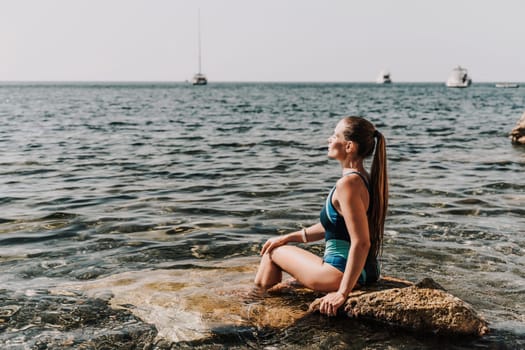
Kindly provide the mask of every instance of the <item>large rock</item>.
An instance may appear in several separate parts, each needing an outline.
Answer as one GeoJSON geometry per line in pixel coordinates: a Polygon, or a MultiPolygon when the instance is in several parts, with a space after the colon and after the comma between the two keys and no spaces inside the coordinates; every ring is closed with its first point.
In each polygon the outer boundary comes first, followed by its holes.
{"type": "Polygon", "coordinates": [[[513,144],[524,145],[525,145],[525,113],[524,113],[519,120],[516,125],[512,130],[510,134],[511,141],[513,144]]]}
{"type": "MultiPolygon", "coordinates": [[[[114,311],[141,321],[137,326],[151,325],[156,332],[150,332],[148,336],[153,345],[162,342],[166,344],[184,343],[205,342],[214,337],[224,329],[273,329],[282,330],[301,322],[312,314],[318,298],[324,295],[293,284],[284,282],[264,293],[253,288],[253,280],[257,267],[258,257],[229,258],[222,262],[193,268],[143,270],[123,272],[94,280],[65,283],[51,290],[51,294],[60,297],[71,295],[81,295],[93,300],[105,300],[114,311]]],[[[466,334],[481,335],[487,331],[487,323],[465,303],[440,289],[432,283],[414,285],[413,283],[392,278],[382,278],[379,282],[365,289],[353,291],[346,304],[346,314],[351,317],[369,318],[395,326],[409,328],[417,332],[438,332],[450,334],[466,334]]],[[[111,331],[115,327],[111,325],[107,328],[111,331]]]]}
{"type": "MultiPolygon", "coordinates": [[[[425,279],[416,285],[406,281],[385,277],[372,287],[352,292],[342,308],[349,317],[356,318],[370,319],[418,332],[460,335],[468,335],[481,336],[488,332],[487,322],[479,315],[475,311],[470,305],[447,292],[431,279],[425,279]]],[[[316,299],[310,306],[310,311],[318,311],[320,299],[316,299]]]]}

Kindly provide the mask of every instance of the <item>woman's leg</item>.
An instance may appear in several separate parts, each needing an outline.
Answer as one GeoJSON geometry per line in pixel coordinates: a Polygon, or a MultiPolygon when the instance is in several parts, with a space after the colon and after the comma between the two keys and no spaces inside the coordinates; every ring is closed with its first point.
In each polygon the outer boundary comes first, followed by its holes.
{"type": "Polygon", "coordinates": [[[316,255],[298,247],[285,245],[274,249],[270,253],[264,254],[255,279],[256,284],[264,288],[269,288],[282,281],[282,270],[293,276],[296,280],[308,288],[319,291],[326,292],[334,291],[338,289],[343,273],[332,266],[324,263],[322,259],[316,255]]]}
{"type": "Polygon", "coordinates": [[[282,281],[282,272],[281,268],[272,261],[270,257],[270,253],[265,253],[262,257],[255,279],[255,284],[266,289],[269,288],[278,283],[282,281]]]}

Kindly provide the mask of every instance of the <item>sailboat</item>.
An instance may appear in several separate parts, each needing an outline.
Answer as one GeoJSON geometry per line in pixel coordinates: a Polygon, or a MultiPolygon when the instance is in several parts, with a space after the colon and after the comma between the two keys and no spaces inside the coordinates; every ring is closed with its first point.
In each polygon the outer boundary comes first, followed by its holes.
{"type": "Polygon", "coordinates": [[[206,76],[202,73],[201,68],[201,40],[200,19],[200,9],[198,12],[198,73],[197,73],[193,76],[192,83],[194,85],[205,85],[207,84],[207,80],[206,76]]]}

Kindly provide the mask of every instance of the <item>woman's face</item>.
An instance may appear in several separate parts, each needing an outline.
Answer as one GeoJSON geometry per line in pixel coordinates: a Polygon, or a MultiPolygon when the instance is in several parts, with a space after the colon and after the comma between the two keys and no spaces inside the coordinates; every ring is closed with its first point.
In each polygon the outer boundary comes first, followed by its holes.
{"type": "Polygon", "coordinates": [[[332,136],[328,140],[328,157],[335,159],[345,159],[347,152],[347,146],[352,141],[346,141],[344,138],[343,132],[346,126],[344,120],[341,120],[337,125],[332,136]]]}

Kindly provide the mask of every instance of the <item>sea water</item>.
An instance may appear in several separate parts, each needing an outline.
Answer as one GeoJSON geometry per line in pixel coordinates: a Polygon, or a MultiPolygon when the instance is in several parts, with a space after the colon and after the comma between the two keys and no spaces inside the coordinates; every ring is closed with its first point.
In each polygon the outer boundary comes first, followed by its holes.
{"type": "MultiPolygon", "coordinates": [[[[81,304],[85,293],[96,298],[108,290],[105,299],[133,311],[141,322],[154,324],[159,334],[179,346],[289,348],[434,348],[445,340],[344,318],[329,319],[322,316],[271,326],[245,323],[234,311],[214,315],[212,328],[203,324],[204,314],[217,308],[216,304],[203,311],[203,297],[188,304],[196,294],[209,296],[210,289],[250,285],[262,243],[269,238],[316,222],[325,196],[340,175],[340,164],[327,158],[327,140],[341,116],[360,115],[370,119],[387,139],[390,200],[381,265],[383,274],[416,281],[428,276],[468,303],[488,320],[492,331],[481,339],[447,339],[449,348],[524,348],[525,344],[525,148],[511,145],[508,134],[525,110],[525,89],[496,89],[493,84],[476,84],[467,89],[448,89],[442,84],[332,84],[218,83],[198,88],[184,83],[12,84],[0,85],[0,284],[4,319],[0,324],[0,344],[7,348],[30,348],[61,335],[40,318],[8,324],[8,316],[28,308],[28,297],[36,306],[67,289],[69,303],[81,304]],[[203,313],[192,313],[180,306],[191,304],[203,313]]],[[[115,326],[101,328],[97,334],[114,334],[115,326]]],[[[321,254],[323,244],[312,244],[307,248],[321,254]]],[[[70,334],[69,346],[74,347],[77,332],[70,334]]],[[[64,309],[57,308],[55,317],[66,317],[64,309]]]]}

